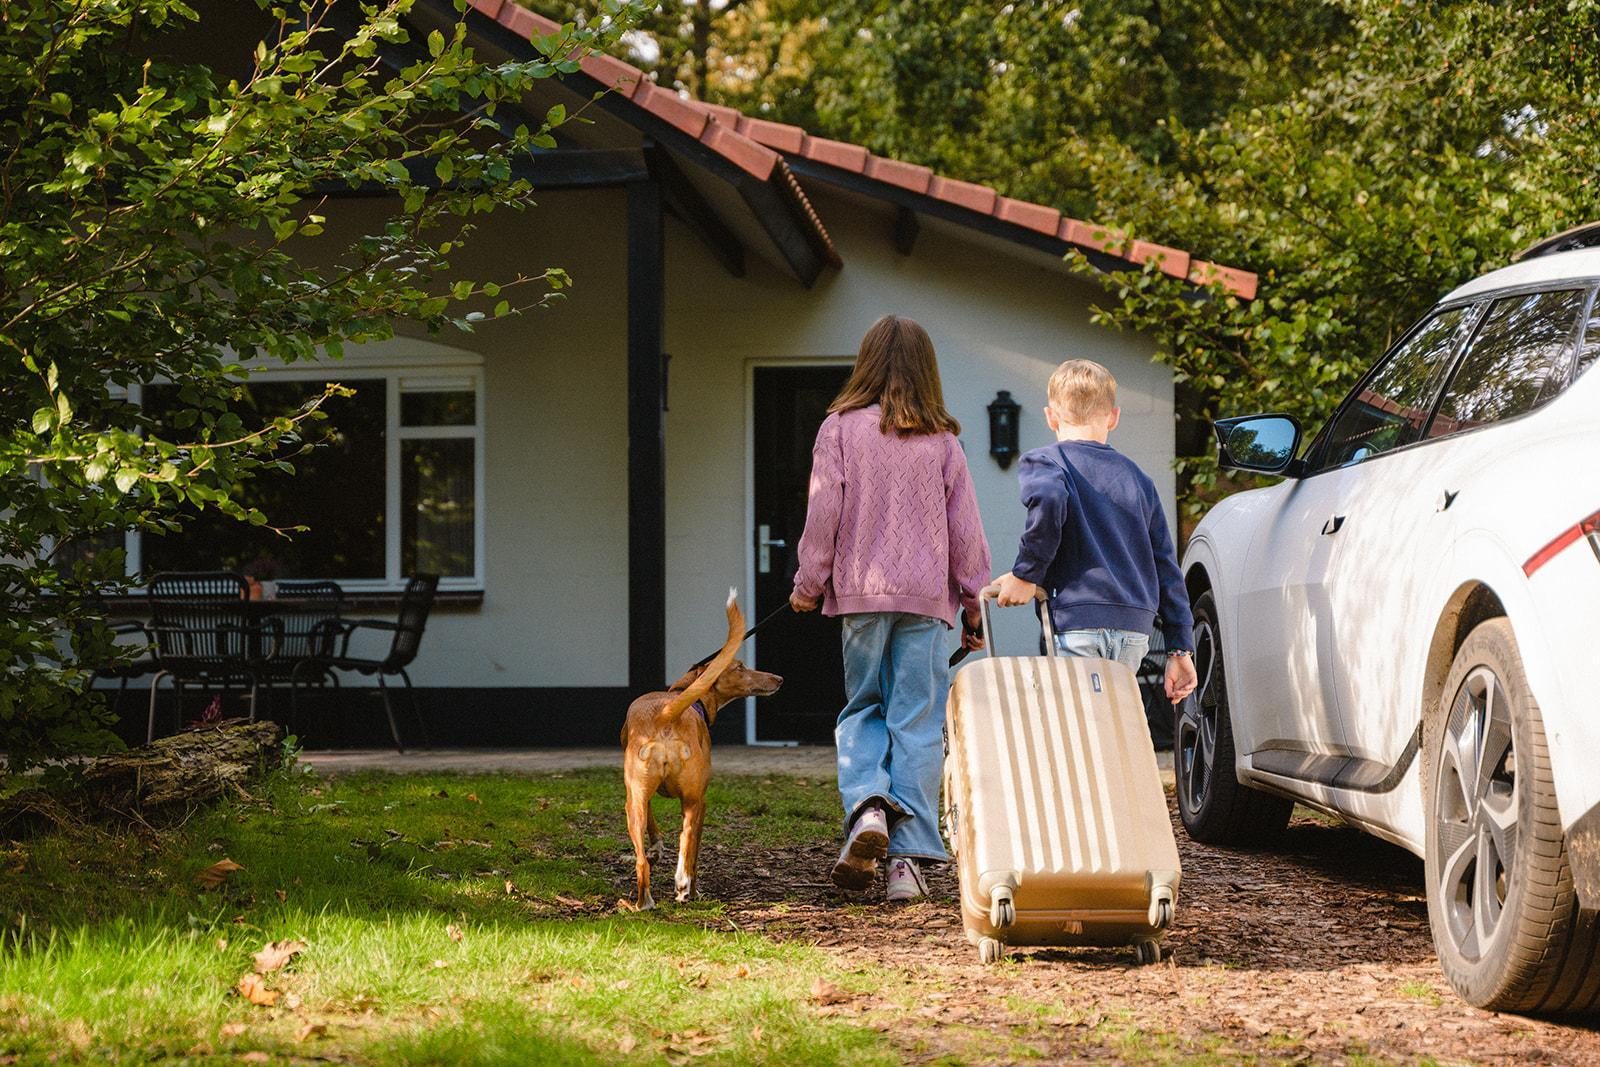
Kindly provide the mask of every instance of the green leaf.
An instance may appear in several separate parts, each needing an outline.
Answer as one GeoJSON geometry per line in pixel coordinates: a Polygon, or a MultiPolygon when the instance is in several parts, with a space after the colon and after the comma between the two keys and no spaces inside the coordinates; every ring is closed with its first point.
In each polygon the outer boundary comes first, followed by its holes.
{"type": "Polygon", "coordinates": [[[454,163],[450,157],[446,156],[437,160],[435,167],[435,175],[441,184],[448,184],[454,176],[454,163]]]}
{"type": "Polygon", "coordinates": [[[429,55],[436,59],[443,53],[445,46],[445,40],[443,34],[438,30],[433,30],[428,36],[427,42],[429,55]]]}
{"type": "Polygon", "coordinates": [[[139,480],[139,474],[137,470],[130,468],[121,468],[114,476],[114,483],[119,492],[127,494],[139,480]]]}
{"type": "Polygon", "coordinates": [[[32,417],[32,427],[35,433],[41,435],[46,433],[53,427],[56,414],[55,408],[45,407],[36,410],[32,417]]]}

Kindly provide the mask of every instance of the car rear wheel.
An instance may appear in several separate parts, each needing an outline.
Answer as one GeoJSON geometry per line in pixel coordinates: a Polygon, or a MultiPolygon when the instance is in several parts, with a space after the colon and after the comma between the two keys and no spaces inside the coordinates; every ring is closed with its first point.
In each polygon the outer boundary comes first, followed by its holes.
{"type": "Polygon", "coordinates": [[[1246,845],[1265,843],[1280,833],[1287,824],[1293,805],[1289,800],[1255,790],[1239,782],[1235,773],[1235,753],[1223,666],[1223,654],[1214,596],[1207,590],[1194,603],[1195,666],[1199,682],[1194,693],[1180,704],[1176,716],[1174,751],[1175,780],[1180,816],[1190,837],[1203,844],[1246,845]]]}
{"type": "Polygon", "coordinates": [[[1558,813],[1541,714],[1528,686],[1509,620],[1501,617],[1478,624],[1457,652],[1437,709],[1425,721],[1427,826],[1425,861],[1430,922],[1442,969],[1460,997],[1486,1010],[1589,1014],[1600,1007],[1600,920],[1579,910],[1558,813]]]}

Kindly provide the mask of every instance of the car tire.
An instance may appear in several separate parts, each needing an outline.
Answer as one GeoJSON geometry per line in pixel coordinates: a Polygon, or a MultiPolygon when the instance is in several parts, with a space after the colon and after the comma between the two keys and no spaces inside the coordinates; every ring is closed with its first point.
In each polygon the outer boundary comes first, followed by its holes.
{"type": "Polygon", "coordinates": [[[1561,1014],[1592,1014],[1600,1005],[1600,917],[1580,911],[1567,858],[1540,709],[1528,685],[1509,620],[1499,616],[1476,626],[1456,654],[1438,704],[1424,720],[1425,868],[1429,917],[1436,949],[1445,978],[1465,1001],[1485,1010],[1561,1014]]]}
{"type": "Polygon", "coordinates": [[[1180,817],[1189,836],[1197,842],[1215,845],[1248,846],[1269,843],[1285,829],[1293,807],[1293,801],[1257,790],[1238,781],[1235,771],[1235,753],[1223,666],[1223,654],[1214,595],[1208,590],[1194,602],[1195,666],[1199,681],[1195,692],[1176,707],[1174,737],[1174,773],[1180,817]]]}

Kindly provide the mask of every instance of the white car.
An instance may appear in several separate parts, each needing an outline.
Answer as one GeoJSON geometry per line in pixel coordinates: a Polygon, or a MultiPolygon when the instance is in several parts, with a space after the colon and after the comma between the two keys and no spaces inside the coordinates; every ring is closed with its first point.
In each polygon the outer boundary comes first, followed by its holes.
{"type": "Polygon", "coordinates": [[[1282,475],[1278,484],[1232,496],[1213,508],[1193,534],[1182,564],[1195,610],[1198,690],[1177,712],[1176,769],[1180,816],[1194,840],[1219,844],[1263,844],[1284,827],[1293,801],[1327,812],[1424,857],[1431,929],[1444,974],[1466,1002],[1492,1010],[1588,1014],[1600,1009],[1600,460],[1600,246],[1599,224],[1561,235],[1448,294],[1376,364],[1304,450],[1298,423],[1283,414],[1224,420],[1217,427],[1223,466],[1282,475]]]}

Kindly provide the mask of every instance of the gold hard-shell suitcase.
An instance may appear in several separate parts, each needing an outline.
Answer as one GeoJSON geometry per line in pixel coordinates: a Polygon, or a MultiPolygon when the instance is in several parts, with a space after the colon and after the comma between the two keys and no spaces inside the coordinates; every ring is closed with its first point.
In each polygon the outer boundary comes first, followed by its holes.
{"type": "Polygon", "coordinates": [[[1134,946],[1141,963],[1160,960],[1159,940],[1172,920],[1181,875],[1178,854],[1141,697],[1133,671],[1113,661],[1057,655],[1047,607],[1040,612],[1048,656],[995,656],[991,636],[990,601],[999,592],[997,584],[983,590],[981,612],[988,655],[959,668],[949,697],[944,800],[945,827],[957,861],[964,930],[985,964],[999,959],[1005,945],[1134,946]]]}

